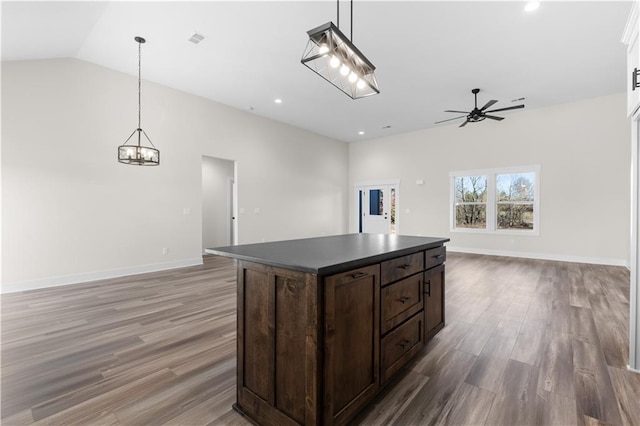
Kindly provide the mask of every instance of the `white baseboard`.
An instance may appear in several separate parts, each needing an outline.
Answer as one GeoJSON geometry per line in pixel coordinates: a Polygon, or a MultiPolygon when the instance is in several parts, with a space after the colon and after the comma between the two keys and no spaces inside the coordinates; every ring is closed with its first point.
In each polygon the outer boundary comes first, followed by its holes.
{"type": "Polygon", "coordinates": [[[9,283],[2,283],[0,290],[1,294],[47,288],[80,283],[120,277],[179,268],[199,265],[203,264],[202,257],[157,264],[144,265],[126,268],[105,271],[71,275],[28,281],[9,283]]]}
{"type": "Polygon", "coordinates": [[[502,250],[482,249],[459,247],[446,245],[447,251],[465,253],[498,256],[524,258],[543,260],[549,260],[567,262],[592,264],[618,266],[624,266],[628,267],[628,263],[624,259],[601,258],[593,258],[577,256],[537,253],[522,252],[502,250]]]}
{"type": "Polygon", "coordinates": [[[640,370],[635,369],[633,368],[629,365],[627,365],[627,369],[632,372],[639,374],[640,374],[640,370]]]}

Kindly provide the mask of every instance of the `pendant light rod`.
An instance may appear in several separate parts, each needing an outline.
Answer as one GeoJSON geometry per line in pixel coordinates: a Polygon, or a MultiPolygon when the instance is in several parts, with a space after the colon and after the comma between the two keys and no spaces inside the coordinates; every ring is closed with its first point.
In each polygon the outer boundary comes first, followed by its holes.
{"type": "Polygon", "coordinates": [[[139,44],[138,79],[138,128],[141,129],[141,45],[147,41],[144,38],[137,36],[133,39],[139,44]]]}
{"type": "MultiPolygon", "coordinates": [[[[353,0],[350,0],[350,41],[353,42],[353,0]]],[[[337,0],[337,27],[340,28],[340,0],[337,0]]]]}

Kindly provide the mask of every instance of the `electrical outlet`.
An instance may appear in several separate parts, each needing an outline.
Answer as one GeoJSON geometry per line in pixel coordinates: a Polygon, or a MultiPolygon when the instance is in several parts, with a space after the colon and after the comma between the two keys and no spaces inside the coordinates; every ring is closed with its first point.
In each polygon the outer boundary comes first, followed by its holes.
{"type": "Polygon", "coordinates": [[[164,255],[168,254],[169,250],[168,248],[163,248],[162,250],[162,254],[164,255]]]}

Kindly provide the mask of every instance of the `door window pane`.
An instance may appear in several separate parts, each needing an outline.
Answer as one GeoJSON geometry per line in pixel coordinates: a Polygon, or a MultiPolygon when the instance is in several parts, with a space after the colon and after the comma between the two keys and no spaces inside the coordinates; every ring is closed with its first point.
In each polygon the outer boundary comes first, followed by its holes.
{"type": "Polygon", "coordinates": [[[384,212],[384,203],[383,190],[378,189],[374,189],[369,191],[370,210],[370,215],[382,215],[384,212]]]}

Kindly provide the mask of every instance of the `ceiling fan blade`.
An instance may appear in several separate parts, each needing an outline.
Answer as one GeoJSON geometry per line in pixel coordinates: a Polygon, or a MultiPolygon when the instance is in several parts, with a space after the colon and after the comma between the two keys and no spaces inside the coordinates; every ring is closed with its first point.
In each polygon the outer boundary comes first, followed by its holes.
{"type": "Polygon", "coordinates": [[[518,105],[514,106],[508,107],[486,111],[487,113],[494,112],[504,111],[516,109],[524,108],[524,105],[518,105]]]}
{"type": "Polygon", "coordinates": [[[471,113],[469,111],[465,111],[451,110],[446,110],[443,112],[447,112],[462,113],[467,114],[471,113]]]}
{"type": "Polygon", "coordinates": [[[504,119],[504,117],[499,117],[497,116],[487,115],[485,113],[484,117],[487,118],[500,121],[504,119]]]}
{"type": "Polygon", "coordinates": [[[491,106],[498,102],[497,100],[489,100],[480,110],[480,111],[484,111],[491,106]]]}
{"type": "Polygon", "coordinates": [[[433,123],[436,124],[437,124],[449,121],[456,120],[461,118],[466,117],[466,115],[462,115],[464,116],[461,116],[453,118],[440,121],[433,123]]]}
{"type": "Polygon", "coordinates": [[[462,123],[459,127],[464,127],[468,122],[469,124],[469,120],[466,120],[466,121],[462,123]]]}

